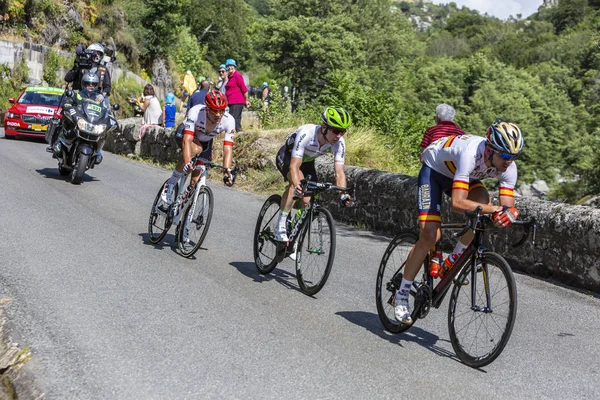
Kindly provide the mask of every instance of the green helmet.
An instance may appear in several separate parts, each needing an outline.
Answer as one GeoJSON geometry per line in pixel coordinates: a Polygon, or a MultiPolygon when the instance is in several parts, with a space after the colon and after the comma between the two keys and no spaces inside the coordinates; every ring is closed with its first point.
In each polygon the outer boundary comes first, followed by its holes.
{"type": "Polygon", "coordinates": [[[326,107],[321,115],[324,124],[331,128],[344,129],[344,130],[348,129],[351,124],[351,117],[343,108],[339,107],[326,107]]]}

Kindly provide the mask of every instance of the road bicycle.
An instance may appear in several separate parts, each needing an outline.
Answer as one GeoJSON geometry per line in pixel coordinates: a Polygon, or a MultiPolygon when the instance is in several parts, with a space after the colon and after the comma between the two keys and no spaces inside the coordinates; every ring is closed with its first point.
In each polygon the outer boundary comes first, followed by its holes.
{"type": "MultiPolygon", "coordinates": [[[[429,269],[430,261],[436,252],[431,251],[424,261],[422,280],[415,279],[410,294],[412,324],[404,324],[396,321],[394,314],[396,292],[400,287],[403,276],[402,272],[408,255],[418,240],[417,234],[412,231],[403,232],[397,235],[388,246],[381,261],[377,277],[376,290],[376,299],[378,315],[386,330],[392,333],[404,332],[412,326],[416,320],[425,318],[432,307],[439,308],[447,292],[453,286],[448,309],[448,327],[452,346],[459,359],[467,365],[477,368],[487,365],[496,359],[504,349],[511,335],[516,317],[517,305],[517,290],[511,267],[501,255],[487,250],[483,243],[486,223],[490,223],[489,215],[482,214],[482,208],[478,207],[475,211],[465,212],[468,219],[466,223],[442,224],[441,229],[462,229],[453,236],[460,237],[470,230],[475,234],[472,242],[436,285],[429,269]]],[[[521,246],[529,236],[529,232],[533,227],[533,245],[535,245],[536,223],[535,218],[524,221],[515,221],[512,225],[521,225],[524,229],[523,237],[513,247],[521,246]]],[[[439,251],[438,260],[443,266],[443,260],[439,251]]]]}
{"type": "Polygon", "coordinates": [[[270,196],[261,208],[256,224],[254,236],[254,256],[256,267],[261,274],[269,274],[281,262],[292,253],[296,253],[296,275],[301,292],[308,295],[313,295],[319,292],[324,286],[329,276],[334,261],[336,242],[335,228],[331,213],[320,204],[320,193],[326,191],[336,191],[348,193],[354,198],[354,187],[346,188],[339,187],[329,183],[322,183],[310,181],[311,177],[307,176],[301,183],[303,188],[303,196],[311,196],[308,206],[300,209],[296,212],[291,211],[287,222],[289,242],[275,241],[275,227],[277,223],[282,197],[277,194],[270,196]]]}
{"type": "MultiPolygon", "coordinates": [[[[178,250],[182,256],[189,258],[193,256],[201,246],[209,228],[213,212],[214,198],[211,188],[205,184],[206,176],[210,168],[226,169],[222,166],[200,156],[200,153],[193,157],[188,166],[195,166],[202,170],[201,178],[196,185],[185,188],[187,177],[190,171],[183,175],[175,186],[173,193],[174,200],[170,206],[162,200],[162,194],[166,187],[168,180],[164,182],[157,194],[151,209],[148,226],[148,238],[151,243],[156,244],[162,240],[168,232],[172,224],[176,224],[176,236],[178,250]]],[[[237,166],[230,172],[234,183],[239,170],[237,166]]],[[[191,170],[190,167],[183,170],[191,170]]]]}

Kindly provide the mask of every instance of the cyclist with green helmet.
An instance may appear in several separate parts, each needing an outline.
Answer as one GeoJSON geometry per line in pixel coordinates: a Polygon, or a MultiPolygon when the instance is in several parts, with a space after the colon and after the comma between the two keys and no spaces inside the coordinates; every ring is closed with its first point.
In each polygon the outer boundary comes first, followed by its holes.
{"type": "MultiPolygon", "coordinates": [[[[309,174],[314,181],[317,176],[314,162],[317,157],[332,153],[334,158],[335,185],[346,188],[346,176],[344,170],[344,163],[346,148],[343,136],[351,124],[351,117],[342,107],[326,107],[321,115],[322,122],[320,125],[312,124],[303,125],[287,137],[285,144],[279,150],[276,160],[276,166],[285,179],[289,183],[282,197],[280,213],[276,227],[275,239],[279,241],[288,242],[286,227],[286,221],[293,204],[293,196],[302,196],[301,180],[309,174]]],[[[352,200],[347,194],[339,198],[345,205],[349,205],[352,200]]],[[[305,205],[309,203],[310,198],[305,196],[304,201],[305,205]]]]}

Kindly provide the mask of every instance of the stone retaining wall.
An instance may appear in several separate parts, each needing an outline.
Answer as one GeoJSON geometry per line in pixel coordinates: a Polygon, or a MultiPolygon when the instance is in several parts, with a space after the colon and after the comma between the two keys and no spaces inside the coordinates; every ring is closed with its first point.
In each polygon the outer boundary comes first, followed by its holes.
{"type": "MultiPolygon", "coordinates": [[[[574,286],[600,292],[600,210],[596,208],[570,205],[526,198],[517,198],[517,205],[523,218],[534,217],[538,220],[536,246],[529,240],[519,248],[512,248],[512,244],[520,239],[522,232],[521,228],[490,229],[487,234],[488,248],[505,256],[514,269],[559,281],[574,286]]],[[[415,177],[356,167],[347,166],[346,171],[349,183],[356,183],[356,207],[342,208],[334,196],[329,196],[329,208],[336,219],[365,226],[372,230],[395,234],[406,229],[417,230],[417,183],[415,177]]],[[[176,144],[170,135],[163,128],[151,127],[145,130],[143,138],[140,134],[141,118],[132,118],[120,121],[120,130],[109,138],[105,146],[106,150],[121,154],[139,154],[143,156],[151,156],[160,161],[175,161],[178,154],[176,144]]],[[[316,162],[320,180],[333,181],[333,168],[331,162],[316,162]]],[[[444,211],[443,221],[462,221],[460,214],[450,212],[447,201],[443,207],[444,211]]],[[[449,231],[445,237],[444,248],[450,250],[456,242],[449,231]]]]}

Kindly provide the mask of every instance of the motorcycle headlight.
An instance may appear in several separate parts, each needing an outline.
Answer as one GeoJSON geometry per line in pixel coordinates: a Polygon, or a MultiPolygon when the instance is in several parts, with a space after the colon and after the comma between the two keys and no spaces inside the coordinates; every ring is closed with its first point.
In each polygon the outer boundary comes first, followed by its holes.
{"type": "Polygon", "coordinates": [[[20,115],[19,114],[11,113],[13,112],[8,112],[7,115],[8,118],[15,119],[20,119],[20,115]]]}
{"type": "Polygon", "coordinates": [[[95,125],[93,129],[93,133],[97,135],[98,135],[102,134],[105,130],[106,128],[106,124],[98,124],[100,125],[95,125]]]}
{"type": "Polygon", "coordinates": [[[95,125],[88,122],[84,119],[83,118],[79,118],[77,122],[77,125],[79,129],[84,131],[89,132],[95,133],[95,125]]]}

